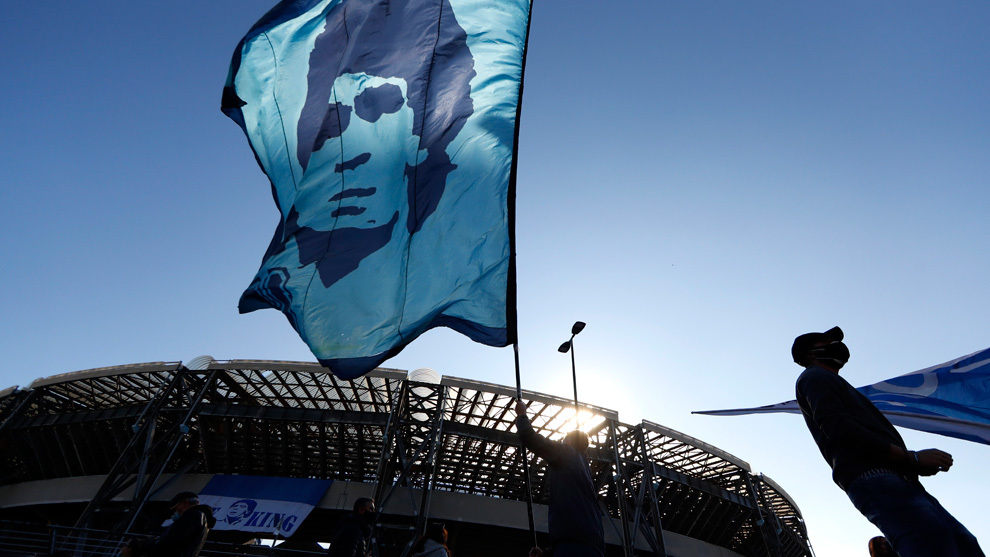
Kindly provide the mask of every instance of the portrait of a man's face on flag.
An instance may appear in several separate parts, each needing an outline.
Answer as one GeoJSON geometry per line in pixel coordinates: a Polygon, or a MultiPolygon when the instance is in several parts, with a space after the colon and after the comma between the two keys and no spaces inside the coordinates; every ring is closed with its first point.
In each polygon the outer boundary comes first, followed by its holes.
{"type": "Polygon", "coordinates": [[[199,498],[202,504],[210,506],[217,521],[213,529],[220,531],[231,530],[250,532],[278,532],[280,536],[291,537],[321,499],[333,481],[305,478],[289,478],[218,474],[213,476],[207,485],[200,491],[199,498]]]}
{"type": "Polygon", "coordinates": [[[252,514],[257,506],[257,502],[252,499],[239,499],[229,504],[225,512],[223,512],[220,521],[233,526],[245,523],[252,514]]]}
{"type": "Polygon", "coordinates": [[[297,126],[297,156],[302,172],[297,189],[306,195],[291,211],[294,226],[285,235],[296,237],[302,264],[316,263],[322,285],[329,287],[356,269],[362,260],[404,234],[396,226],[413,233],[434,212],[444,192],[447,175],[454,169],[446,150],[474,111],[469,82],[476,74],[466,36],[448,2],[398,2],[388,6],[372,1],[349,1],[328,12],[323,31],[316,36],[310,58],[305,101],[297,126]],[[438,22],[445,42],[437,57],[434,53],[438,22]],[[331,242],[333,234],[348,234],[347,242],[331,242]],[[326,72],[326,60],[338,60],[335,71],[326,72]]]}
{"type": "Polygon", "coordinates": [[[281,2],[254,26],[235,51],[223,101],[224,112],[242,126],[261,167],[268,176],[281,219],[258,273],[239,301],[242,313],[271,307],[283,311],[323,365],[344,378],[368,372],[427,329],[446,325],[485,345],[504,346],[514,338],[514,308],[510,276],[510,181],[529,2],[518,0],[496,3],[479,0],[313,0],[281,2]]]}

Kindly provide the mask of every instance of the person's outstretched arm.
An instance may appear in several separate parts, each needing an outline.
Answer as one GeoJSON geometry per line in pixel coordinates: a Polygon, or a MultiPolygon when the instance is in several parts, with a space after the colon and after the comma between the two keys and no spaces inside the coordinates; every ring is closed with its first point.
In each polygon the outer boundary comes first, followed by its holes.
{"type": "Polygon", "coordinates": [[[548,440],[534,431],[526,413],[527,406],[521,401],[516,401],[515,407],[517,416],[516,421],[517,430],[522,440],[524,446],[528,448],[535,454],[550,463],[556,462],[560,459],[567,449],[564,443],[548,440]]]}

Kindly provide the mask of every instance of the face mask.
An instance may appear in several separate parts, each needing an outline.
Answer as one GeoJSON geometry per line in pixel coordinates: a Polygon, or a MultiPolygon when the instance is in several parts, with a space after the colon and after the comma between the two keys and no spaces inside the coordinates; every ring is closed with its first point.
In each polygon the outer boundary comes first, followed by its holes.
{"type": "Polygon", "coordinates": [[[845,344],[841,342],[832,342],[832,343],[810,350],[809,354],[816,359],[824,362],[833,364],[837,369],[841,369],[848,361],[850,356],[849,350],[845,344]]]}
{"type": "Polygon", "coordinates": [[[180,517],[180,513],[177,511],[175,511],[172,516],[171,518],[173,522],[178,521],[180,517]]]}
{"type": "Polygon", "coordinates": [[[374,524],[375,520],[375,513],[372,511],[367,511],[362,514],[365,521],[369,524],[374,524]]]}

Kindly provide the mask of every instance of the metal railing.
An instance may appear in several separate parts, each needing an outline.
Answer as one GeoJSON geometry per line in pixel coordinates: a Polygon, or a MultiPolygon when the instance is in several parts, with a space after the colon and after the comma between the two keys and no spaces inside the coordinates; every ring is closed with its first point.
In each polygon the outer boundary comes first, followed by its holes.
{"type": "MultiPolygon", "coordinates": [[[[136,536],[114,534],[108,531],[9,521],[0,521],[0,557],[117,557],[125,541],[136,536]]],[[[323,552],[318,553],[260,545],[238,545],[207,541],[199,557],[222,557],[245,556],[272,557],[303,557],[324,556],[323,552]]]]}

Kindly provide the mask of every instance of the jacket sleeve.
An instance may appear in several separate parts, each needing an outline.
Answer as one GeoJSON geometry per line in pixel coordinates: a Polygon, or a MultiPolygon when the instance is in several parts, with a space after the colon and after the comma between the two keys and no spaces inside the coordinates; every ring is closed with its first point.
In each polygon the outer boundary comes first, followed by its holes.
{"type": "Polygon", "coordinates": [[[554,464],[560,461],[566,453],[566,448],[562,443],[549,440],[536,433],[526,415],[519,415],[516,419],[517,430],[524,446],[549,463],[554,464]]]}
{"type": "Polygon", "coordinates": [[[830,377],[831,371],[819,374],[810,374],[801,378],[797,383],[796,392],[799,403],[807,408],[811,419],[830,441],[839,442],[856,450],[862,454],[883,459],[888,457],[891,443],[889,439],[864,426],[856,413],[848,406],[862,404],[857,400],[850,400],[847,385],[836,375],[830,377]]]}

